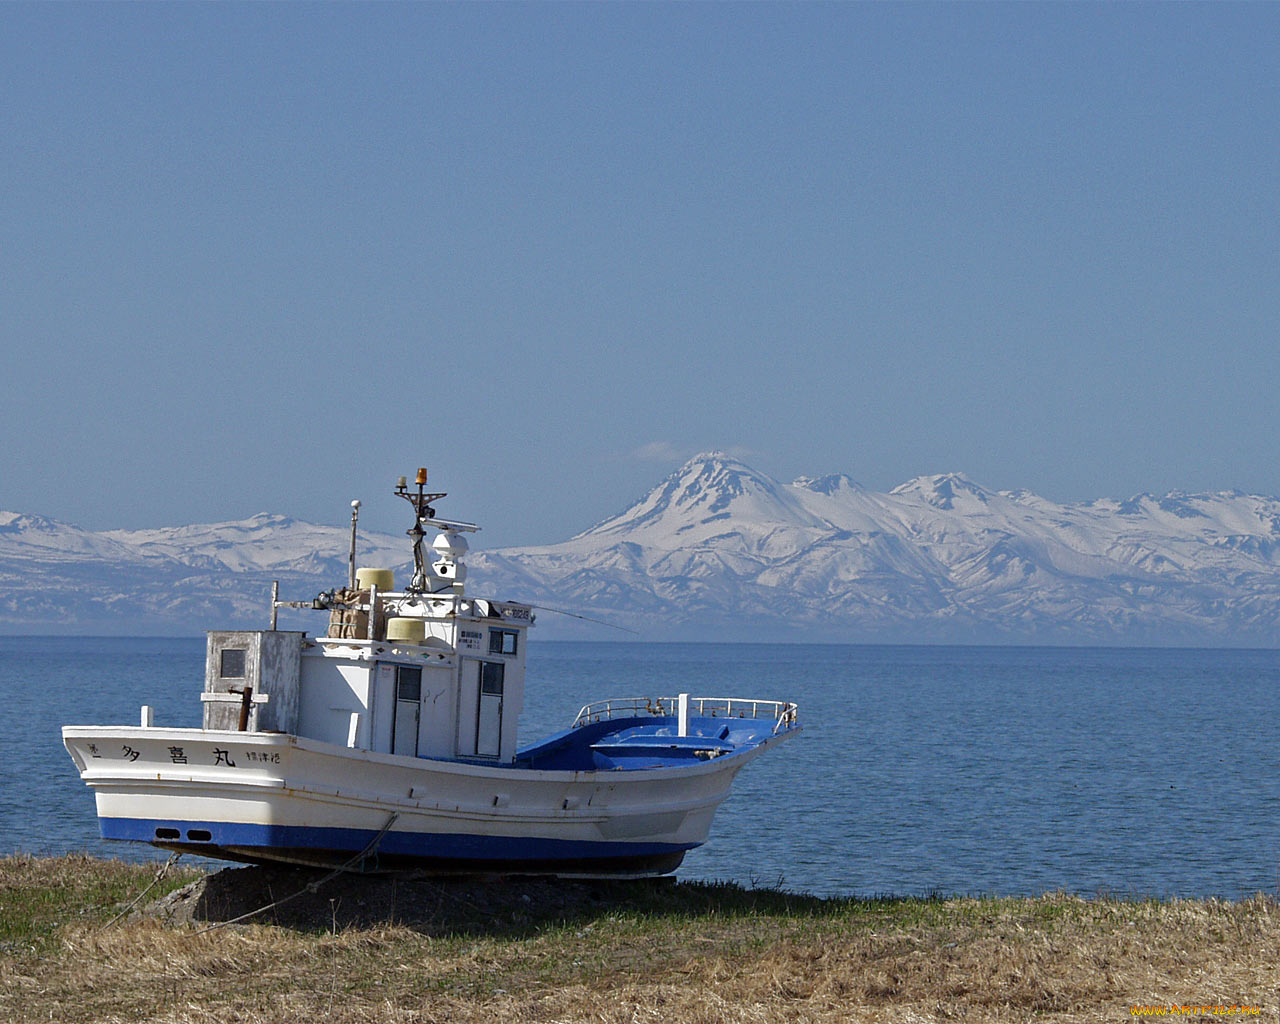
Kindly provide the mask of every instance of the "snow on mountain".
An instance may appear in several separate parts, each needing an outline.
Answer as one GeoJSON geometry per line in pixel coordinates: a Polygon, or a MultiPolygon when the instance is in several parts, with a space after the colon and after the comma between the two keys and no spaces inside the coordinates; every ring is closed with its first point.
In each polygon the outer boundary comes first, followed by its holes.
{"type": "Polygon", "coordinates": [[[830,525],[810,514],[792,488],[786,488],[728,455],[711,451],[688,462],[626,511],[599,524],[573,539],[623,536],[639,544],[652,543],[664,545],[679,537],[681,546],[723,533],[723,524],[732,519],[738,529],[746,529],[752,539],[759,539],[776,526],[822,529],[830,525]]]}
{"type": "MultiPolygon", "coordinates": [[[[349,526],[323,526],[263,513],[245,521],[139,530],[90,531],[43,517],[0,511],[0,632],[56,633],[69,630],[117,633],[196,633],[211,627],[260,624],[266,620],[271,581],[278,579],[293,597],[309,597],[346,580],[349,526]]],[[[402,577],[411,552],[403,538],[360,532],[360,562],[400,568],[402,577]]]]}
{"type": "MultiPolygon", "coordinates": [[[[844,474],[800,478],[785,485],[719,451],[695,456],[622,512],[557,545],[472,551],[468,558],[472,591],[573,611],[640,630],[649,639],[813,639],[900,642],[1182,643],[1275,646],[1280,624],[1280,499],[1236,492],[1154,495],[1059,504],[1027,491],[993,491],[957,473],[920,476],[884,493],[868,490],[844,474]]],[[[51,624],[113,632],[183,631],[262,622],[272,578],[291,596],[307,596],[345,580],[347,529],[263,514],[240,522],[96,533],[36,516],[0,512],[0,631],[50,632],[51,624]]],[[[361,534],[360,563],[392,565],[403,580],[410,551],[404,537],[361,534]]],[[[578,621],[544,614],[539,621],[549,635],[612,636],[578,621]]]]}
{"type": "Polygon", "coordinates": [[[793,481],[793,486],[814,492],[818,494],[832,495],[844,491],[850,491],[861,490],[860,485],[851,478],[844,474],[832,474],[817,479],[802,476],[793,481]]]}
{"type": "Polygon", "coordinates": [[[611,611],[616,619],[661,636],[788,637],[876,640],[1216,643],[1273,645],[1280,613],[1280,500],[1233,492],[1058,504],[1026,491],[997,492],[955,473],[917,477],[884,494],[867,490],[847,476],[802,477],[786,486],[724,454],[697,455],[629,508],[562,544],[482,553],[472,560],[474,576],[549,603],[611,611]]]}
{"type": "Polygon", "coordinates": [[[0,511],[0,557],[10,556],[17,557],[29,556],[53,559],[110,558],[128,557],[127,549],[106,535],[89,531],[45,517],[0,511]]]}
{"type": "MultiPolygon", "coordinates": [[[[243,521],[130,531],[111,531],[100,535],[114,540],[145,558],[166,558],[192,565],[219,566],[234,571],[346,572],[349,527],[312,524],[284,516],[261,513],[243,521]]],[[[362,532],[361,558],[393,564],[405,561],[406,542],[398,538],[362,532]]]]}

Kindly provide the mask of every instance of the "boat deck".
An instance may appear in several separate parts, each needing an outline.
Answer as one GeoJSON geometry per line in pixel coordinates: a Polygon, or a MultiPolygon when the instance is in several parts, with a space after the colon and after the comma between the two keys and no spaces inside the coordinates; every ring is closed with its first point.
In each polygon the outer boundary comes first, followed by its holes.
{"type": "Polygon", "coordinates": [[[636,770],[681,766],[747,752],[782,732],[796,729],[794,705],[756,701],[714,701],[695,699],[694,714],[682,718],[671,699],[644,702],[631,699],[620,702],[604,702],[583,709],[573,727],[517,754],[513,768],[583,771],[636,770]]]}

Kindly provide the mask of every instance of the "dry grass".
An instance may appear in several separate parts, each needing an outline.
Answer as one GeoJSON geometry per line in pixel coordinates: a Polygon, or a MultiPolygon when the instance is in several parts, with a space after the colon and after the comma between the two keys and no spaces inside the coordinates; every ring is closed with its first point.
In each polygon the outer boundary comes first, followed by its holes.
{"type": "Polygon", "coordinates": [[[136,918],[105,929],[111,908],[84,909],[124,879],[145,886],[153,870],[99,862],[0,860],[0,910],[24,905],[39,913],[49,891],[62,894],[61,917],[8,942],[0,959],[0,1020],[207,1022],[435,1022],[495,1024],[510,1022],[679,1022],[1008,1021],[1131,1021],[1131,1005],[1261,1004],[1261,1020],[1277,1020],[1280,907],[1267,897],[1232,904],[1216,901],[1126,902],[1051,895],[1035,899],[816,900],[714,886],[613,887],[592,908],[564,916],[522,914],[518,889],[498,891],[485,926],[473,918],[457,929],[376,925],[326,931],[249,924],[202,933],[136,918]]]}

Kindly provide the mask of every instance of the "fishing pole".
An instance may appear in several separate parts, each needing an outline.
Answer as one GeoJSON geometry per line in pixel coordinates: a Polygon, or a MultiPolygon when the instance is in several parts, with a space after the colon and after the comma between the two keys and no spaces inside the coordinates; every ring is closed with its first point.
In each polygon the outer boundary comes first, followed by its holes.
{"type": "Polygon", "coordinates": [[[602,625],[639,636],[639,631],[585,615],[547,606],[530,603],[529,607],[575,618],[602,625]]]}

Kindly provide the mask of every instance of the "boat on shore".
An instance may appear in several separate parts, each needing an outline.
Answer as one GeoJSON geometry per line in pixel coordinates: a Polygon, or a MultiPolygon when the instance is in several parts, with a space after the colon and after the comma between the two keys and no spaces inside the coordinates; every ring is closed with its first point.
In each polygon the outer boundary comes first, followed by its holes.
{"type": "Polygon", "coordinates": [[[800,731],[794,702],[681,694],[603,699],[583,707],[567,730],[526,748],[518,745],[517,722],[524,704],[526,645],[537,614],[531,604],[470,596],[466,586],[466,536],[479,527],[436,517],[423,469],[411,487],[402,476],[395,492],[413,505],[413,577],[399,590],[390,569],[355,569],[357,502],[353,503],[348,584],[307,601],[282,601],[273,589],[269,630],[208,632],[201,729],[157,727],[150,706],[142,705],[139,726],[64,726],[63,743],[95,796],[101,836],[230,860],[373,869],[405,867],[440,873],[491,873],[629,877],[675,871],[688,851],[706,842],[715,812],[749,760],[800,731]],[[330,613],[324,636],[276,628],[279,608],[306,608],[330,613]]]}

